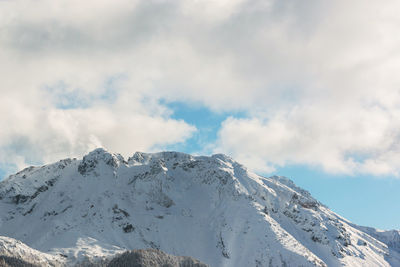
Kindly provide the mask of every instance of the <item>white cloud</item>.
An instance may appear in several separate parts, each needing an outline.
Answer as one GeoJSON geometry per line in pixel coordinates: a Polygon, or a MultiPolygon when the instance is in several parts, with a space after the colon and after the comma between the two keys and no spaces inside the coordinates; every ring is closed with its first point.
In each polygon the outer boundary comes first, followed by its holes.
{"type": "Polygon", "coordinates": [[[129,104],[136,106],[132,111],[127,107],[116,104],[95,104],[89,108],[58,109],[54,107],[45,107],[41,111],[28,106],[20,106],[20,103],[11,103],[10,107],[3,107],[1,119],[4,125],[9,125],[0,132],[0,162],[8,164],[15,164],[20,168],[28,164],[53,161],[65,157],[73,157],[80,156],[97,147],[101,146],[123,154],[127,156],[138,150],[143,151],[149,150],[153,146],[161,144],[179,143],[188,138],[196,129],[182,121],[173,120],[156,114],[152,114],[143,103],[133,101],[129,104]],[[144,109],[136,112],[135,109],[144,109]]]}
{"type": "MultiPolygon", "coordinates": [[[[400,168],[400,149],[399,145],[400,131],[400,79],[396,72],[400,67],[400,39],[396,33],[400,23],[395,14],[400,10],[400,5],[393,1],[382,3],[367,1],[344,2],[336,1],[331,3],[321,2],[315,6],[305,9],[308,2],[289,2],[278,8],[281,12],[279,17],[283,22],[277,25],[276,34],[269,30],[271,39],[258,36],[269,48],[273,47],[273,56],[267,49],[265,60],[271,59],[275,63],[276,69],[264,69],[271,64],[257,64],[258,60],[250,61],[255,68],[255,80],[262,81],[267,87],[255,94],[259,99],[253,102],[256,106],[250,109],[250,119],[229,119],[225,121],[220,132],[216,150],[232,154],[256,169],[293,163],[320,166],[327,172],[352,174],[363,173],[378,175],[398,175],[400,168]],[[274,77],[263,82],[262,73],[256,73],[261,69],[265,75],[272,75],[274,77]],[[265,104],[259,103],[265,100],[265,104]]],[[[263,57],[263,53],[255,53],[253,49],[250,54],[263,57]]]]}
{"type": "Polygon", "coordinates": [[[80,154],[100,144],[112,150],[126,153],[185,140],[195,129],[184,122],[170,119],[170,110],[158,103],[160,99],[198,102],[215,110],[246,111],[250,119],[229,119],[223,124],[217,144],[219,149],[239,158],[247,158],[250,165],[267,170],[289,162],[319,165],[328,171],[340,172],[397,173],[400,166],[398,154],[400,97],[398,70],[400,66],[399,2],[394,0],[382,2],[372,1],[249,1],[245,0],[225,1],[80,1],[21,0],[0,2],[0,94],[0,162],[24,164],[28,162],[52,160],[59,157],[80,154]]]}
{"type": "Polygon", "coordinates": [[[264,165],[268,168],[272,166],[283,166],[287,164],[302,164],[312,166],[321,166],[326,172],[352,174],[367,173],[378,175],[393,174],[398,175],[400,164],[400,149],[399,142],[400,130],[399,111],[392,112],[375,106],[370,108],[337,106],[330,107],[318,105],[316,102],[312,107],[293,107],[288,113],[277,113],[266,118],[239,119],[229,118],[224,122],[220,131],[217,150],[224,151],[236,157],[253,168],[264,172],[264,165]]]}

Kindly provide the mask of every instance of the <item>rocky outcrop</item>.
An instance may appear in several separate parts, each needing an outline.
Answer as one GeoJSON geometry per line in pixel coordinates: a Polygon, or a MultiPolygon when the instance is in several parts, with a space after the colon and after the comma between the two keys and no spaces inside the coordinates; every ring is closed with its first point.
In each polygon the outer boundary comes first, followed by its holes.
{"type": "Polygon", "coordinates": [[[208,265],[204,264],[197,260],[191,257],[183,256],[175,256],[167,254],[162,251],[153,249],[149,249],[145,250],[136,250],[128,251],[116,257],[109,262],[106,267],[208,267],[208,265]]]}
{"type": "Polygon", "coordinates": [[[130,250],[112,257],[93,261],[89,259],[75,264],[70,264],[66,262],[58,261],[60,262],[48,261],[44,261],[40,263],[34,263],[35,259],[33,258],[24,259],[22,255],[18,255],[17,252],[15,256],[11,255],[0,255],[0,267],[65,267],[69,266],[74,267],[209,267],[209,266],[189,256],[177,256],[166,253],[160,250],[152,249],[141,249],[137,250],[130,250]]]}
{"type": "Polygon", "coordinates": [[[0,256],[0,267],[39,267],[39,265],[32,264],[20,259],[15,257],[5,256],[0,256]]]}

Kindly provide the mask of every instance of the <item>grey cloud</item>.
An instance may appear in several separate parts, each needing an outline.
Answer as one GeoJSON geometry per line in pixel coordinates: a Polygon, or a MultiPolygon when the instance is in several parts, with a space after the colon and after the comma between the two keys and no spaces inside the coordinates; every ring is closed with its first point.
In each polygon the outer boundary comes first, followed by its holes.
{"type": "Polygon", "coordinates": [[[0,12],[0,72],[6,77],[1,80],[0,121],[10,127],[0,132],[0,140],[7,140],[16,134],[29,137],[39,148],[45,145],[45,138],[58,140],[44,153],[55,156],[58,142],[63,143],[59,147],[77,154],[86,149],[85,143],[106,144],[116,150],[124,146],[113,140],[112,133],[118,130],[127,141],[132,132],[135,137],[128,149],[139,146],[144,139],[150,138],[141,149],[183,140],[196,129],[182,122],[169,119],[170,112],[167,107],[159,104],[159,100],[197,102],[217,111],[244,111],[251,116],[249,120],[229,120],[222,126],[216,147],[239,157],[252,153],[252,161],[270,168],[276,165],[297,162],[320,165],[328,171],[335,169],[352,173],[356,168],[372,172],[372,166],[380,166],[382,172],[395,173],[400,166],[395,158],[400,153],[395,145],[398,141],[398,119],[400,100],[398,70],[400,66],[398,30],[400,26],[398,14],[400,7],[396,0],[383,3],[372,1],[221,1],[99,1],[94,5],[77,1],[41,1],[8,1],[0,12]],[[114,76],[123,77],[109,92],[105,91],[105,81],[114,76]],[[246,134],[254,135],[254,142],[266,135],[277,143],[263,141],[261,146],[246,140],[246,134]],[[61,91],[47,92],[42,88],[57,86],[61,81],[66,85],[61,91]],[[347,155],[361,153],[366,162],[352,162],[347,155]],[[165,128],[170,129],[170,137],[148,133],[165,128]],[[45,126],[42,132],[35,130],[33,122],[43,121],[45,126]],[[306,151],[320,161],[314,161],[304,157],[306,151]],[[99,113],[104,117],[104,122],[91,119],[99,113]],[[285,139],[272,135],[270,129],[282,134],[285,139]],[[100,126],[88,128],[85,119],[100,126]],[[144,124],[144,132],[136,131],[138,124],[144,124]],[[56,121],[47,116],[51,112],[55,113],[56,121]],[[237,145],[237,140],[242,140],[246,145],[237,145]],[[335,134],[335,139],[330,134],[331,128],[335,134]]]}

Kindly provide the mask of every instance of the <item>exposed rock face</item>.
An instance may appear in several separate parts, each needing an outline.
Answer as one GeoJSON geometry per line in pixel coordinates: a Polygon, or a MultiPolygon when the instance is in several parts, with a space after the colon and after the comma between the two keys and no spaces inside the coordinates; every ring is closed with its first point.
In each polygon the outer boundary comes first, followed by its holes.
{"type": "MultiPolygon", "coordinates": [[[[219,154],[210,157],[196,156],[176,152],[144,153],[138,152],[126,161],[121,155],[110,153],[103,149],[96,149],[80,160],[69,159],[41,167],[30,167],[0,182],[0,235],[12,237],[25,243],[32,248],[23,248],[32,257],[46,251],[46,262],[71,265],[81,261],[104,263],[114,256],[127,250],[151,248],[175,255],[189,255],[213,267],[227,266],[400,266],[399,245],[399,231],[384,232],[352,224],[333,212],[287,178],[279,176],[262,177],[249,171],[242,165],[227,156],[219,154]]],[[[5,238],[2,246],[0,237],[0,248],[10,253],[3,255],[20,257],[27,254],[10,251],[11,244],[5,238]]]]}

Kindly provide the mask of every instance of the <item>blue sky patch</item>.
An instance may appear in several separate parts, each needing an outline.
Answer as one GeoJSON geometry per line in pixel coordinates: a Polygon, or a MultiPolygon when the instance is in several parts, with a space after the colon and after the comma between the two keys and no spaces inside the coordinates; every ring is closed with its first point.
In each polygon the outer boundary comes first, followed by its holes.
{"type": "Polygon", "coordinates": [[[391,206],[393,210],[393,203],[400,203],[400,194],[397,193],[400,186],[400,179],[393,177],[385,177],[383,182],[381,177],[377,178],[372,176],[364,175],[351,176],[347,175],[335,175],[324,172],[320,169],[301,165],[289,165],[284,167],[278,168],[274,174],[285,176],[293,180],[296,185],[309,191],[312,196],[342,216],[357,224],[385,229],[393,229],[398,228],[398,223],[400,220],[400,207],[397,205],[394,210],[388,211],[391,206]]]}
{"type": "Polygon", "coordinates": [[[193,125],[197,128],[197,132],[193,134],[193,136],[184,143],[171,145],[166,147],[167,150],[175,150],[188,153],[196,153],[207,154],[212,153],[210,144],[214,144],[218,137],[218,132],[222,123],[229,117],[244,118],[248,115],[244,112],[216,112],[202,105],[194,103],[174,102],[168,102],[162,101],[161,104],[165,105],[173,112],[171,116],[172,119],[183,120],[187,123],[193,125]]]}

